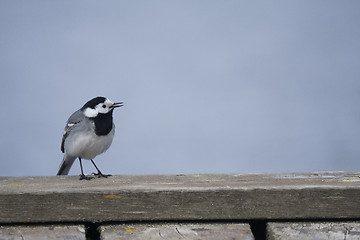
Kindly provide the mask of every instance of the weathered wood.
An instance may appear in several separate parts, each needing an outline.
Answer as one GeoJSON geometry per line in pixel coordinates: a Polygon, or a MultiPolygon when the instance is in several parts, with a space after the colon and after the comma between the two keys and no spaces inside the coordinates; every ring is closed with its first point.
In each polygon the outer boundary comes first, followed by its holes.
{"type": "Polygon", "coordinates": [[[115,176],[84,181],[80,181],[77,176],[31,177],[0,177],[0,223],[47,222],[81,222],[86,221],[97,222],[110,221],[193,220],[197,221],[206,220],[232,220],[267,219],[330,219],[360,218],[360,173],[338,173],[284,174],[195,175],[127,176],[115,176]]]}
{"type": "Polygon", "coordinates": [[[67,240],[86,240],[85,234],[85,230],[84,226],[78,226],[9,226],[11,227],[4,226],[0,227],[0,239],[3,240],[46,240],[50,239],[67,240]]]}
{"type": "Polygon", "coordinates": [[[174,239],[205,240],[253,240],[254,238],[251,232],[249,224],[158,224],[152,225],[135,224],[131,225],[101,226],[101,240],[138,240],[149,239],[153,240],[174,239]]]}
{"type": "Polygon", "coordinates": [[[328,239],[335,240],[339,239],[354,240],[360,240],[360,222],[324,222],[322,223],[267,223],[267,233],[268,239],[273,240],[300,240],[305,239],[328,240],[328,239]]]}

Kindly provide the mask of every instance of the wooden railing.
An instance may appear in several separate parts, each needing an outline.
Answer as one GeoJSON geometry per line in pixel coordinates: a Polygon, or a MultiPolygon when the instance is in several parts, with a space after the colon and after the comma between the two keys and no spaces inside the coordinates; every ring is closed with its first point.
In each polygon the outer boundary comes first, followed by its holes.
{"type": "Polygon", "coordinates": [[[114,176],[80,181],[78,176],[28,177],[0,177],[0,239],[49,239],[54,238],[63,239],[225,239],[342,239],[360,237],[360,196],[360,173],[330,172],[323,173],[269,174],[195,175],[114,176]]]}

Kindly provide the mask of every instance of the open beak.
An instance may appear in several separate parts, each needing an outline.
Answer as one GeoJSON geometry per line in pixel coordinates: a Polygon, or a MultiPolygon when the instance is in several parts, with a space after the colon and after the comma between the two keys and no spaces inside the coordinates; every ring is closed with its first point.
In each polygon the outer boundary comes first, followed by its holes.
{"type": "Polygon", "coordinates": [[[112,106],[113,109],[118,107],[122,107],[123,106],[123,102],[116,102],[118,103],[114,103],[112,106]]]}

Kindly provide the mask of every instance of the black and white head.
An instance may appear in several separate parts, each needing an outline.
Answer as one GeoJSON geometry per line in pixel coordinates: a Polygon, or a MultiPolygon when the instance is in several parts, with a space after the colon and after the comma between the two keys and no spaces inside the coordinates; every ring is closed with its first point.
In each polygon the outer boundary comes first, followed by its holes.
{"type": "Polygon", "coordinates": [[[104,115],[108,114],[112,115],[112,113],[115,108],[123,106],[123,102],[119,102],[115,103],[104,97],[97,97],[88,101],[81,109],[84,113],[85,116],[89,118],[96,118],[100,113],[100,115],[104,115]]]}

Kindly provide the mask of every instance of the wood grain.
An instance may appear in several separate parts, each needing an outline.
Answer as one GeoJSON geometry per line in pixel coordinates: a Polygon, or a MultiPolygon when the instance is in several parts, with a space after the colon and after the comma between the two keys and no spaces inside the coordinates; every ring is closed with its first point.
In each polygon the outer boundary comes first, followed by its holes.
{"type": "Polygon", "coordinates": [[[3,240],[46,240],[50,239],[67,240],[85,240],[85,227],[78,225],[80,226],[0,226],[0,239],[3,240]]]}
{"type": "Polygon", "coordinates": [[[332,173],[262,174],[213,175],[165,175],[143,176],[115,176],[84,181],[80,181],[77,176],[31,177],[0,177],[0,223],[74,222],[155,221],[177,221],[228,220],[281,219],[337,219],[360,218],[360,182],[359,173],[330,172],[332,173]]]}
{"type": "Polygon", "coordinates": [[[152,224],[150,225],[140,224],[101,226],[101,232],[102,240],[137,240],[150,239],[154,240],[173,239],[205,240],[254,240],[249,224],[217,224],[152,224]]]}
{"type": "Polygon", "coordinates": [[[360,239],[360,222],[324,222],[318,223],[300,222],[298,223],[267,223],[267,234],[269,240],[291,240],[314,239],[320,240],[337,239],[356,240],[360,239]]]}

